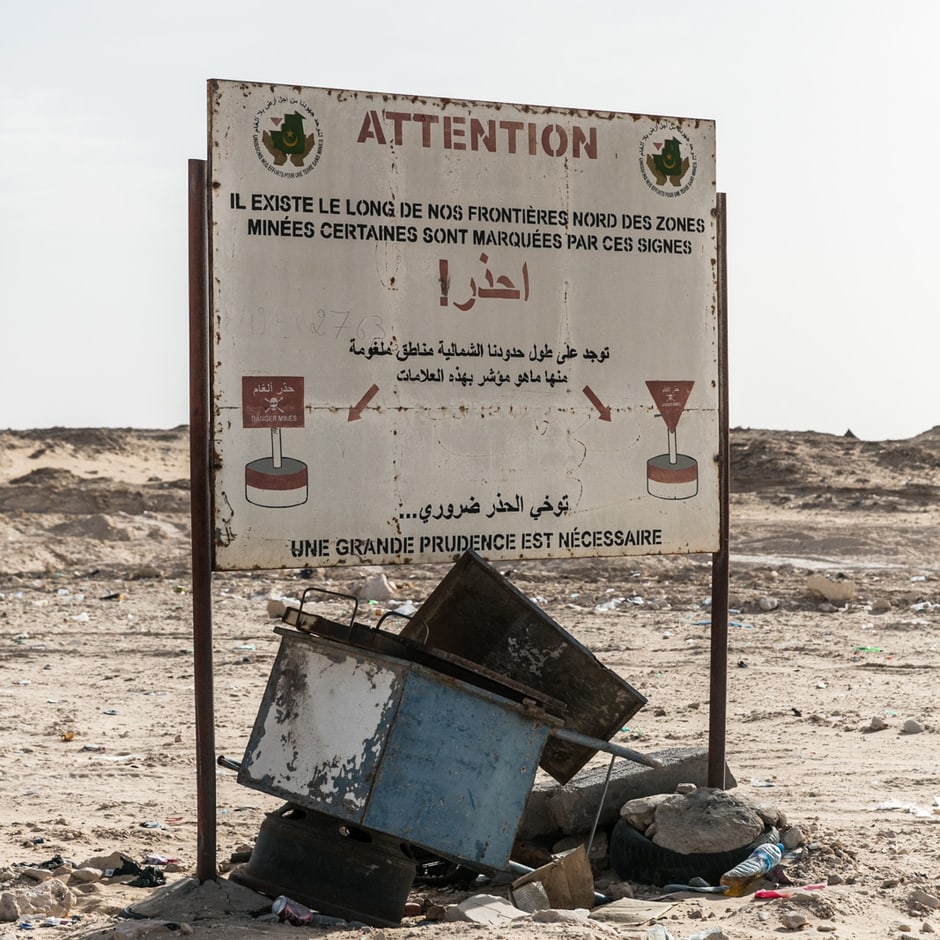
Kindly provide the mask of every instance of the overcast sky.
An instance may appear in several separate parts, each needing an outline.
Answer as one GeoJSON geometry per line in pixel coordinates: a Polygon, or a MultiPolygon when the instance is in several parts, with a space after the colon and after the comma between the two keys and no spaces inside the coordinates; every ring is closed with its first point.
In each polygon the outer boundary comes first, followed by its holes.
{"type": "Polygon", "coordinates": [[[750,0],[646,2],[489,2],[466,5],[424,2],[260,5],[243,2],[37,2],[1,5],[0,22],[0,286],[4,328],[0,426],[18,428],[61,426],[168,427],[188,423],[187,160],[206,157],[206,80],[211,77],[714,119],[717,131],[718,190],[727,194],[729,215],[730,425],[845,433],[868,439],[906,438],[938,425],[940,198],[937,187],[940,6],[931,0],[794,0],[782,5],[750,0]]]}

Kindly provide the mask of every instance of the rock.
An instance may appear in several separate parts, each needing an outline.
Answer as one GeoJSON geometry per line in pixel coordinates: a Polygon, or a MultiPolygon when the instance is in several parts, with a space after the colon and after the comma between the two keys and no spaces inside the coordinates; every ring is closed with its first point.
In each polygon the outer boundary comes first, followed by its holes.
{"type": "Polygon", "coordinates": [[[15,893],[11,891],[0,892],[0,922],[6,923],[18,921],[22,913],[17,902],[17,897],[15,893]]]}
{"type": "Polygon", "coordinates": [[[69,876],[70,881],[80,884],[86,884],[98,881],[103,877],[103,870],[91,867],[82,867],[72,870],[69,876]]]}
{"type": "Polygon", "coordinates": [[[713,788],[703,787],[688,795],[672,794],[657,807],[655,817],[656,833],[653,837],[654,843],[683,854],[723,852],[742,847],[752,841],[766,829],[765,822],[754,806],[725,791],[713,788]]]}
{"type": "Polygon", "coordinates": [[[792,826],[785,829],[781,835],[781,841],[787,851],[792,850],[804,845],[805,840],[803,832],[798,826],[792,826]]]}
{"type": "Polygon", "coordinates": [[[353,586],[352,592],[359,600],[383,602],[394,598],[396,591],[384,573],[371,576],[353,586]]]}
{"type": "Polygon", "coordinates": [[[630,882],[618,881],[607,885],[604,889],[604,894],[615,901],[627,898],[631,899],[635,897],[633,885],[630,882]]]}
{"type": "Polygon", "coordinates": [[[683,795],[687,795],[695,791],[698,787],[693,783],[682,783],[676,786],[675,792],[683,795]]]}
{"type": "MultiPolygon", "coordinates": [[[[166,921],[145,919],[126,922],[118,924],[111,935],[114,940],[134,940],[157,933],[168,933],[171,928],[166,921]]],[[[181,933],[192,933],[192,927],[187,931],[182,928],[189,926],[181,923],[179,927],[181,933]]]]}
{"type": "Polygon", "coordinates": [[[44,882],[53,878],[53,873],[48,869],[29,867],[20,869],[20,874],[24,877],[36,882],[44,882]]]}
{"type": "Polygon", "coordinates": [[[148,565],[142,565],[134,570],[129,577],[130,580],[158,579],[163,579],[164,573],[158,568],[148,565]]]}
{"type": "Polygon", "coordinates": [[[912,892],[908,899],[909,905],[927,908],[933,910],[940,908],[940,898],[936,895],[927,892],[920,888],[915,888],[912,892]]]}
{"type": "Polygon", "coordinates": [[[821,596],[828,602],[832,604],[844,605],[854,599],[856,590],[855,582],[847,579],[837,580],[831,580],[818,573],[814,573],[807,578],[806,586],[808,590],[821,596]]]}
{"type": "Polygon", "coordinates": [[[654,924],[648,928],[646,936],[647,940],[675,940],[674,936],[662,924],[654,924]]]}
{"type": "Polygon", "coordinates": [[[875,732],[886,729],[888,727],[888,723],[881,716],[873,716],[867,729],[870,731],[875,732]]]}
{"type": "Polygon", "coordinates": [[[0,894],[0,921],[14,921],[26,915],[39,914],[55,917],[64,917],[69,913],[76,901],[75,896],[61,880],[53,878],[38,885],[15,889],[0,894]]]}
{"type": "Polygon", "coordinates": [[[486,894],[475,895],[455,905],[448,905],[445,910],[445,921],[450,922],[467,921],[491,926],[505,924],[521,917],[527,917],[526,912],[520,910],[503,898],[486,894]]]}
{"type": "Polygon", "coordinates": [[[267,614],[269,618],[276,619],[282,618],[288,606],[282,601],[277,599],[269,599],[267,602],[267,614]]]}
{"type": "Polygon", "coordinates": [[[548,909],[534,912],[531,917],[532,923],[561,924],[577,925],[586,926],[588,919],[588,912],[585,910],[578,911],[574,910],[548,909]]]}
{"type": "Polygon", "coordinates": [[[924,726],[919,721],[912,719],[907,719],[904,723],[901,730],[903,734],[916,734],[924,732],[924,726]]]}
{"type": "Polygon", "coordinates": [[[784,927],[791,930],[796,930],[805,927],[808,923],[808,919],[803,913],[788,911],[782,914],[780,920],[784,927]]]}
{"type": "Polygon", "coordinates": [[[768,612],[774,610],[779,606],[779,602],[777,598],[770,596],[759,598],[758,604],[761,610],[768,612]]]}
{"type": "Polygon", "coordinates": [[[620,816],[625,819],[635,828],[639,831],[644,832],[654,823],[657,807],[668,798],[670,794],[655,794],[650,796],[640,797],[629,801],[621,807],[620,816]]]}
{"type": "Polygon", "coordinates": [[[114,851],[108,855],[93,857],[85,860],[79,867],[86,868],[95,868],[101,870],[105,877],[111,877],[114,872],[119,871],[126,866],[129,872],[139,868],[134,860],[118,851],[114,851]]]}

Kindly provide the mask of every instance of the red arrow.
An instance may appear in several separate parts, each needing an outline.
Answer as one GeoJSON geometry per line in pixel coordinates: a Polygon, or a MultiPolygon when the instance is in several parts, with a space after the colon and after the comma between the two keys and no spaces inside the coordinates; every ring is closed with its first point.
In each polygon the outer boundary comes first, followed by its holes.
{"type": "Polygon", "coordinates": [[[599,412],[600,420],[607,421],[611,421],[611,409],[603,404],[598,397],[590,387],[586,385],[582,391],[599,412]]]}
{"type": "Polygon", "coordinates": [[[348,421],[360,420],[362,412],[374,396],[378,393],[379,389],[377,385],[373,384],[362,397],[357,404],[349,409],[348,421]]]}

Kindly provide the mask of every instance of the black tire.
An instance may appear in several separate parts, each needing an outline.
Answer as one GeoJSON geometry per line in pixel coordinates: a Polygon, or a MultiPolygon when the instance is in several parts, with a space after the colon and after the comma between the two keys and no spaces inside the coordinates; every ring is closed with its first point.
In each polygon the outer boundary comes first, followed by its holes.
{"type": "Polygon", "coordinates": [[[735,850],[716,853],[697,853],[683,854],[660,846],[648,839],[622,818],[614,827],[610,840],[610,865],[621,879],[650,885],[687,884],[694,877],[703,878],[709,885],[717,885],[722,875],[749,856],[757,846],[777,840],[778,834],[773,828],[766,830],[750,843],[735,850]]]}

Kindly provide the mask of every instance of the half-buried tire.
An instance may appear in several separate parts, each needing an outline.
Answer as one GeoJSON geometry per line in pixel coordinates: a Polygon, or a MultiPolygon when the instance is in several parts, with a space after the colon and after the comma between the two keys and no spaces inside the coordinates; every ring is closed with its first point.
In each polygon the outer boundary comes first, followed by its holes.
{"type": "Polygon", "coordinates": [[[622,818],[614,827],[610,839],[610,865],[621,879],[649,885],[686,884],[694,877],[702,878],[711,885],[718,885],[721,875],[748,857],[757,846],[778,840],[778,832],[773,827],[766,830],[750,843],[737,849],[715,853],[679,853],[652,842],[622,818]]]}

